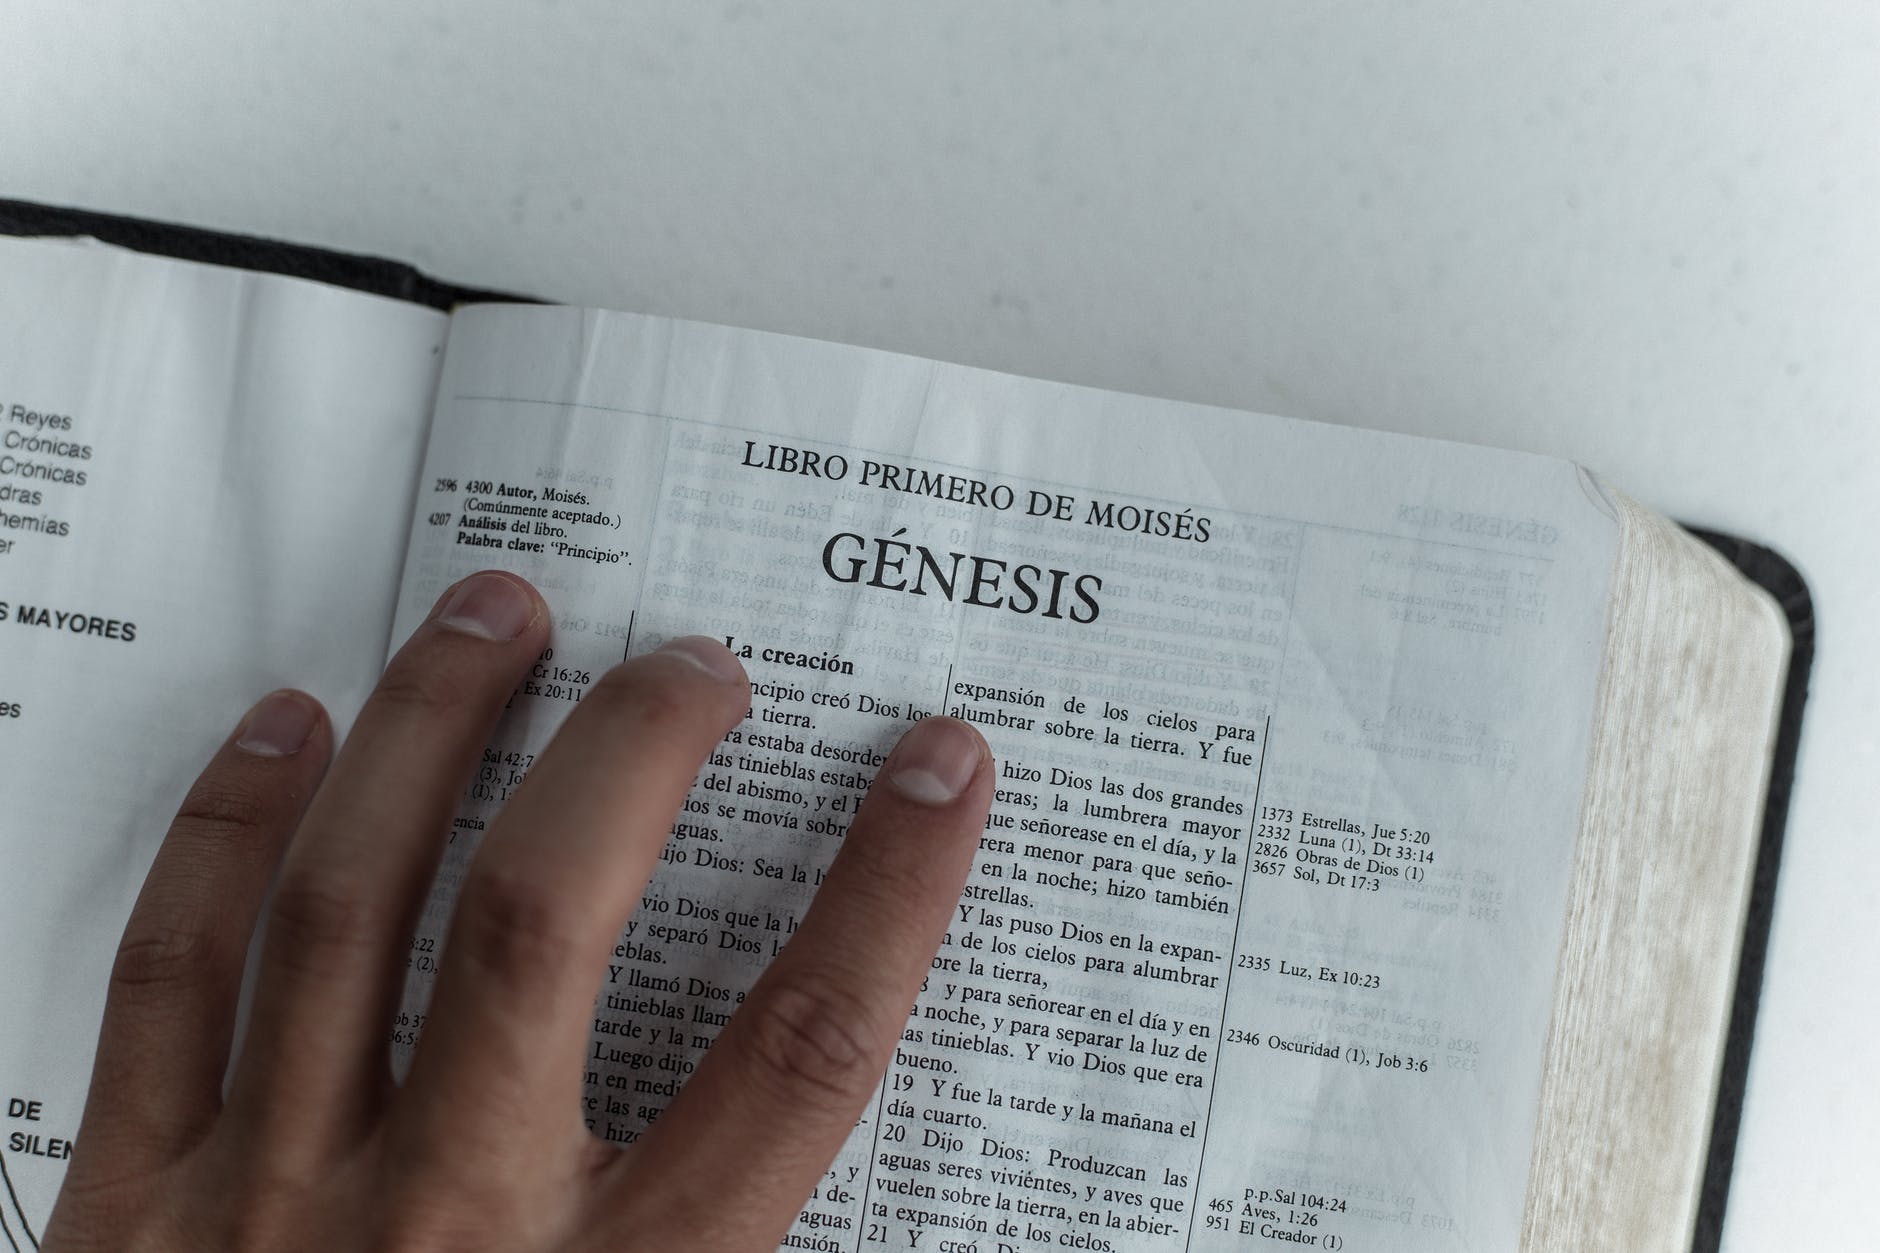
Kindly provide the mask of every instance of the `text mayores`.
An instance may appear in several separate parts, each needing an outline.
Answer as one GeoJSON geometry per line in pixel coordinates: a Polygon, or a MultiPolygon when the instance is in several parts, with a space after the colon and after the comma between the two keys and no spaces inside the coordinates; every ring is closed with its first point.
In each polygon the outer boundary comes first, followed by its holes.
{"type": "Polygon", "coordinates": [[[898,540],[907,530],[901,527],[888,538],[869,539],[853,532],[832,535],[822,551],[822,564],[827,576],[836,581],[923,596],[931,594],[978,607],[996,608],[1087,624],[1096,621],[1101,610],[1095,598],[1102,585],[1099,576],[1023,564],[1012,566],[1000,559],[954,552],[936,553],[926,547],[898,540]]]}
{"type": "Polygon", "coordinates": [[[0,622],[11,620],[22,626],[35,626],[78,635],[130,642],[137,638],[137,625],[133,622],[88,613],[0,601],[0,622]]]}

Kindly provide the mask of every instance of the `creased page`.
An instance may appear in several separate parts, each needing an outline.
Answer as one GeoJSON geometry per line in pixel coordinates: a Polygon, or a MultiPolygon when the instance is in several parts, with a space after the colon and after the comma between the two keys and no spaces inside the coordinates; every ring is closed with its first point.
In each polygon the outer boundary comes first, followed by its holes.
{"type": "Polygon", "coordinates": [[[1515,1248],[1616,537],[1614,521],[1565,463],[1090,391],[827,344],[621,315],[492,308],[460,312],[451,337],[400,604],[401,636],[452,578],[494,564],[534,578],[556,608],[556,633],[470,784],[412,962],[413,982],[394,1042],[408,1046],[422,1019],[451,898],[482,830],[565,714],[609,664],[683,632],[724,638],[753,677],[753,707],[700,776],[638,914],[625,927],[596,1004],[584,1115],[597,1136],[629,1143],[678,1089],[767,959],[790,939],[882,756],[913,718],[944,711],[977,724],[999,758],[999,788],[976,868],[878,1098],[786,1241],[791,1249],[1188,1250],[1301,1247],[1403,1253],[1515,1248]]]}
{"type": "Polygon", "coordinates": [[[0,239],[0,783],[0,1166],[0,1205],[15,1239],[29,1242],[47,1218],[77,1131],[112,952],[153,852],[188,784],[252,702],[276,686],[302,686],[320,697],[343,727],[381,668],[446,318],[426,309],[291,280],[173,261],[78,242],[0,239]]]}

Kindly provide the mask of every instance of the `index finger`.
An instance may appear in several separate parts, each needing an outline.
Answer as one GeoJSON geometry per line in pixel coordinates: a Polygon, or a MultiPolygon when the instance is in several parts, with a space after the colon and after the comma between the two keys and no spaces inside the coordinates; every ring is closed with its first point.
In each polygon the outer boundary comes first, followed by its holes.
{"type": "Polygon", "coordinates": [[[702,1248],[774,1248],[875,1095],[971,867],[991,801],[994,774],[985,741],[968,724],[949,718],[928,718],[906,735],[881,770],[801,928],[767,970],[673,1103],[614,1170],[612,1214],[617,1231],[643,1239],[660,1232],[702,1248]],[[727,1197],[727,1180],[737,1180],[744,1195],[727,1197]]]}

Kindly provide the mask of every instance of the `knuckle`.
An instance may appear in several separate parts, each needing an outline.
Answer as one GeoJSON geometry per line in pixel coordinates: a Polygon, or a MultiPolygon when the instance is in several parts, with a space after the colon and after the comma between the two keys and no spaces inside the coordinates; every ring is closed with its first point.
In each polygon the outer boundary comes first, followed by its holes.
{"type": "Polygon", "coordinates": [[[205,776],[192,787],[176,814],[171,830],[217,845],[237,841],[260,829],[269,818],[270,808],[265,799],[252,788],[243,786],[234,780],[205,776]]]}
{"type": "MultiPolygon", "coordinates": [[[[959,899],[962,883],[937,864],[930,847],[943,837],[930,830],[909,829],[899,818],[876,811],[852,825],[839,850],[831,874],[840,876],[838,887],[844,910],[866,920],[875,931],[881,957],[910,951],[921,931],[917,919],[932,907],[947,911],[959,899]]],[[[934,940],[923,941],[929,946],[919,960],[923,970],[932,956],[934,940]]]]}
{"type": "Polygon", "coordinates": [[[387,668],[367,702],[372,710],[427,720],[459,710],[473,698],[473,685],[446,663],[446,657],[420,643],[400,653],[387,668]]]}
{"type": "Polygon", "coordinates": [[[627,663],[615,667],[606,673],[596,685],[593,695],[600,697],[602,712],[611,719],[645,722],[669,727],[684,718],[696,700],[696,694],[665,666],[627,663]]]}
{"type": "Polygon", "coordinates": [[[477,976],[512,984],[540,980],[546,972],[560,971],[579,958],[582,946],[576,927],[570,918],[570,905],[541,884],[511,870],[490,868],[474,874],[466,886],[448,944],[448,960],[467,964],[477,976]]]}
{"type": "Polygon", "coordinates": [[[826,977],[796,975],[769,988],[760,1003],[749,1007],[753,1017],[746,1042],[747,1074],[770,1095],[788,1100],[799,1100],[806,1091],[817,1098],[838,1102],[866,1101],[880,1076],[869,1008],[860,998],[826,977]]]}
{"type": "Polygon", "coordinates": [[[217,973],[217,946],[213,935],[201,929],[172,922],[143,924],[127,932],[117,951],[109,979],[110,993],[137,997],[160,996],[201,982],[217,973]]]}
{"type": "Polygon", "coordinates": [[[290,969],[311,973],[328,973],[340,957],[371,948],[375,942],[373,910],[352,884],[325,874],[300,873],[284,878],[276,892],[268,925],[270,957],[287,965],[290,969]]]}
{"type": "MultiPolygon", "coordinates": [[[[845,863],[844,893],[870,916],[891,919],[907,917],[909,903],[930,898],[937,889],[924,860],[906,856],[901,832],[889,833],[878,829],[867,833],[867,837],[845,841],[840,853],[845,863]]],[[[956,898],[960,891],[955,885],[951,894],[956,898]]]]}

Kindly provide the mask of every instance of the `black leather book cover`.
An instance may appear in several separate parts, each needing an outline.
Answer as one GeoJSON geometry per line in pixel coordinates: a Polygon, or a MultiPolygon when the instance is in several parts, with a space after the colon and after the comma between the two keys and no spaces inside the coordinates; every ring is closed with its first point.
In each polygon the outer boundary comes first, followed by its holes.
{"type": "Polygon", "coordinates": [[[265,239],[87,211],[0,199],[0,234],[22,236],[87,236],[145,253],[301,278],[448,310],[458,304],[526,299],[509,294],[479,290],[440,282],[403,263],[265,239]]]}
{"type": "Polygon", "coordinates": [[[1777,552],[1743,539],[1692,527],[1691,532],[1720,551],[1736,567],[1775,598],[1787,618],[1793,643],[1774,749],[1760,842],[1753,871],[1735,990],[1693,1244],[1693,1253],[1718,1253],[1732,1172],[1773,914],[1777,881],[1815,644],[1815,626],[1811,594],[1797,569],[1777,552]]]}

